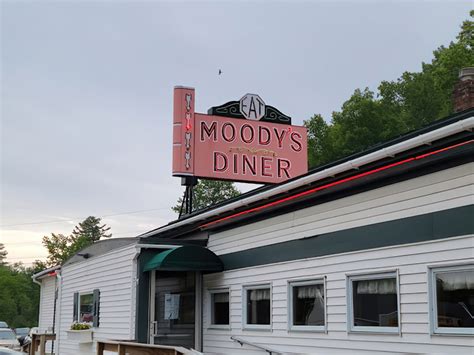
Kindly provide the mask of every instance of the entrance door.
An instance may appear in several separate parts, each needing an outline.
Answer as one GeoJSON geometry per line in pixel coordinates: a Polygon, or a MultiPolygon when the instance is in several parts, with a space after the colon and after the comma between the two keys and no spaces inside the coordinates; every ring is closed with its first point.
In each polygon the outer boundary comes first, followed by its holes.
{"type": "Polygon", "coordinates": [[[188,348],[195,348],[195,306],[196,272],[180,272],[154,271],[152,274],[151,290],[150,325],[150,344],[182,346],[188,348]]]}

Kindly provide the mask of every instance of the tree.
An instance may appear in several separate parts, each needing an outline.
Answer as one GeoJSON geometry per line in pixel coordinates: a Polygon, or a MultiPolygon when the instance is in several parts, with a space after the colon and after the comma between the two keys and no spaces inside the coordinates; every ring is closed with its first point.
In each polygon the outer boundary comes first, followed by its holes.
{"type": "Polygon", "coordinates": [[[62,234],[51,233],[51,237],[45,236],[43,238],[43,244],[48,250],[47,266],[49,267],[61,264],[85,247],[98,241],[102,238],[109,238],[113,235],[106,233],[111,229],[104,224],[101,226],[101,219],[96,217],[90,216],[74,228],[71,235],[67,236],[62,234]]]}
{"type": "Polygon", "coordinates": [[[8,253],[5,249],[5,247],[3,243],[0,243],[0,265],[5,265],[6,263],[6,261],[5,260],[8,253]]]}
{"type": "Polygon", "coordinates": [[[26,268],[22,263],[16,263],[10,266],[4,265],[0,265],[0,319],[4,320],[12,327],[32,327],[37,325],[39,306],[39,294],[40,290],[38,285],[34,284],[31,277],[34,272],[34,268],[26,268]]]}
{"type": "MultiPolygon", "coordinates": [[[[234,183],[227,181],[207,180],[201,179],[195,187],[193,193],[193,211],[199,210],[218,203],[239,195],[240,191],[235,187],[234,183]]],[[[171,209],[175,212],[179,214],[181,210],[183,199],[179,198],[176,205],[171,209]]]]}
{"type": "MultiPolygon", "coordinates": [[[[333,112],[330,124],[326,123],[320,115],[315,115],[304,123],[308,130],[308,163],[311,168],[337,159],[365,149],[378,143],[419,128],[452,113],[452,94],[460,69],[474,65],[474,22],[468,19],[462,23],[461,29],[456,41],[450,43],[448,47],[441,46],[433,52],[433,58],[431,63],[422,63],[422,72],[405,72],[395,81],[382,81],[378,88],[377,94],[368,90],[355,90],[354,94],[343,104],[340,112],[333,112]]],[[[474,17],[474,10],[469,15],[474,17]]]]}
{"type": "Polygon", "coordinates": [[[106,224],[100,225],[102,219],[92,216],[88,216],[84,221],[79,223],[79,225],[75,227],[72,233],[74,240],[79,240],[77,239],[84,238],[88,240],[88,241],[95,242],[103,238],[108,238],[112,237],[112,234],[107,234],[111,227],[107,227],[106,224]]]}

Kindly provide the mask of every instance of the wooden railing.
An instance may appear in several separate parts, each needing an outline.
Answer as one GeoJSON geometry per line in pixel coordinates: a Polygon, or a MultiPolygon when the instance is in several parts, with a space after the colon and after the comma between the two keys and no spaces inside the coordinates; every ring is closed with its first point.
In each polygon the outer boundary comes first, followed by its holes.
{"type": "Polygon", "coordinates": [[[189,355],[197,355],[202,353],[193,350],[189,350],[182,347],[169,346],[161,345],[154,345],[130,342],[112,341],[107,340],[103,341],[97,340],[97,355],[103,355],[105,351],[110,351],[118,353],[118,355],[189,355]]]}
{"type": "Polygon", "coordinates": [[[46,353],[46,345],[47,341],[55,341],[56,337],[56,335],[51,333],[40,333],[36,334],[32,334],[31,339],[31,343],[28,344],[27,351],[29,355],[35,355],[39,347],[40,355],[45,355],[46,353]]]}

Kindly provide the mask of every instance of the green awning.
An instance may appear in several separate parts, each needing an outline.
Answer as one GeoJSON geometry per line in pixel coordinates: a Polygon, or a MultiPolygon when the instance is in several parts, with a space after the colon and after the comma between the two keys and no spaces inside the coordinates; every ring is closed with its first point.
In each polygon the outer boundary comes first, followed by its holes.
{"type": "Polygon", "coordinates": [[[223,271],[223,265],[219,257],[209,250],[203,247],[197,246],[183,246],[163,251],[152,257],[144,266],[144,271],[156,270],[171,271],[223,271]]]}

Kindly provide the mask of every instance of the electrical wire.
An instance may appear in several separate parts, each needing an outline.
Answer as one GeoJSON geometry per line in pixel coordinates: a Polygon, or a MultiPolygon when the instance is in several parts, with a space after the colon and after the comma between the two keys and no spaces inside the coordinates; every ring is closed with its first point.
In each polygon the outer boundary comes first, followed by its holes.
{"type": "MultiPolygon", "coordinates": [[[[84,219],[88,217],[71,217],[73,218],[65,219],[61,219],[45,221],[35,222],[31,222],[12,224],[0,225],[0,228],[9,227],[29,225],[45,224],[70,222],[74,220],[84,219]]],[[[167,210],[171,208],[164,207],[162,208],[150,209],[144,210],[140,210],[125,212],[111,214],[99,216],[100,218],[104,218],[116,216],[125,215],[135,214],[148,212],[162,210],[167,210]]]]}

